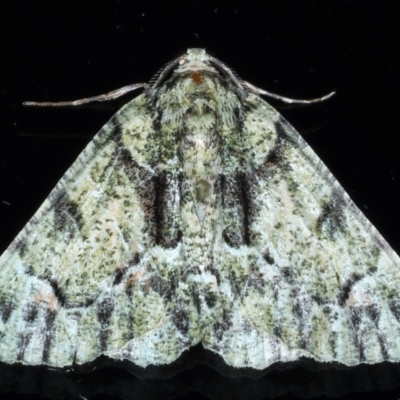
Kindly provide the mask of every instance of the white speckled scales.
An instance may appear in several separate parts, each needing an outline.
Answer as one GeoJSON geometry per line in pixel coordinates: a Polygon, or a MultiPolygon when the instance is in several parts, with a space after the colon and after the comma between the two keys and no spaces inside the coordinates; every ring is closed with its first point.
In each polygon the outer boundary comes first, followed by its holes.
{"type": "Polygon", "coordinates": [[[400,360],[400,259],[352,202],[327,169],[294,129],[270,106],[257,95],[262,92],[236,77],[225,65],[198,49],[192,49],[185,55],[169,64],[144,93],[124,106],[102,129],[74,163],[32,219],[0,258],[0,360],[7,363],[46,364],[58,367],[91,361],[102,354],[118,359],[127,359],[141,366],[173,362],[186,349],[199,342],[222,356],[229,365],[263,369],[276,362],[295,360],[302,356],[349,365],[400,360]]]}

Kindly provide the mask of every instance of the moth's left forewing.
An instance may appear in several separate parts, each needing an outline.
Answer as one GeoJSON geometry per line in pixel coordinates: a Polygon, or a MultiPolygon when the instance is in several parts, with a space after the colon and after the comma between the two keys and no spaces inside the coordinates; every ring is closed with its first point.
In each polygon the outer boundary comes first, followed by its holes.
{"type": "MultiPolygon", "coordinates": [[[[103,353],[115,358],[127,358],[139,365],[166,363],[176,359],[183,350],[190,345],[195,334],[186,327],[194,327],[187,321],[181,321],[190,301],[183,289],[170,283],[178,280],[182,264],[179,249],[161,251],[155,242],[154,223],[154,187],[157,183],[152,166],[155,151],[153,119],[146,99],[143,94],[123,107],[95,137],[67,172],[35,215],[0,259],[1,280],[0,285],[0,357],[2,361],[60,366],[88,362],[103,353]],[[186,326],[184,332],[177,330],[179,324],[186,326]],[[185,304],[179,308],[175,303],[185,304]]],[[[188,320],[196,317],[187,315],[188,320]]]]}
{"type": "Polygon", "coordinates": [[[243,205],[248,208],[249,244],[234,248],[226,244],[220,261],[226,277],[232,287],[236,287],[237,295],[226,318],[226,332],[218,342],[216,333],[206,345],[219,353],[232,365],[264,368],[276,361],[290,361],[304,355],[323,361],[336,361],[349,365],[400,360],[400,313],[398,288],[400,284],[400,259],[354,204],[322,162],[300,136],[280,114],[257,96],[248,95],[248,108],[242,129],[247,138],[247,165],[251,170],[246,181],[247,198],[243,205]],[[240,272],[232,273],[232,266],[239,268],[240,272]]]}

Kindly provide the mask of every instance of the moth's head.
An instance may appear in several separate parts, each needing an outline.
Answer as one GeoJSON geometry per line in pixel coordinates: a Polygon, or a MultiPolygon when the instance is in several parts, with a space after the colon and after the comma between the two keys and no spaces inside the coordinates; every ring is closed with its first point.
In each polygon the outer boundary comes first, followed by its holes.
{"type": "Polygon", "coordinates": [[[176,73],[184,73],[188,71],[192,72],[201,70],[203,71],[207,70],[210,71],[215,72],[215,68],[213,68],[209,61],[210,61],[211,57],[206,53],[205,49],[193,48],[195,49],[188,49],[186,54],[179,58],[177,66],[175,70],[176,73]]]}
{"type": "Polygon", "coordinates": [[[219,75],[230,81],[235,86],[243,91],[240,78],[238,78],[234,72],[223,63],[207,54],[205,49],[194,48],[187,50],[187,53],[169,63],[160,71],[156,74],[150,82],[150,86],[154,89],[161,85],[172,74],[189,74],[196,83],[202,82],[202,74],[209,73],[219,75]]]}

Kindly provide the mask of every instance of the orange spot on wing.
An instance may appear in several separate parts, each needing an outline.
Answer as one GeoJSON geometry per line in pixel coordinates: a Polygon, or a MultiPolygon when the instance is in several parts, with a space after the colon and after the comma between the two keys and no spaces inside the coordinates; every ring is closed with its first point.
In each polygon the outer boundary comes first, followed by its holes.
{"type": "Polygon", "coordinates": [[[143,272],[141,271],[137,271],[135,272],[129,276],[128,281],[127,279],[126,286],[128,287],[132,287],[135,283],[136,281],[140,280],[143,276],[143,272]]]}
{"type": "Polygon", "coordinates": [[[33,300],[37,303],[45,303],[49,309],[54,310],[58,309],[58,301],[55,295],[51,293],[44,293],[38,292],[33,300]]]}

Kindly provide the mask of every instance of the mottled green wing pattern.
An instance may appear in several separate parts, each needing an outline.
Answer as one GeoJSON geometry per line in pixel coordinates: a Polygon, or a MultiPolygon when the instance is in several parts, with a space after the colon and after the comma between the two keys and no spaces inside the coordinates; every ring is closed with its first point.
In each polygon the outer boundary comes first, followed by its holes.
{"type": "Polygon", "coordinates": [[[32,219],[0,259],[0,360],[11,363],[18,361],[28,364],[48,364],[58,366],[87,362],[104,353],[115,358],[128,358],[140,365],[173,361],[186,348],[200,340],[195,314],[190,314],[192,300],[184,284],[179,284],[183,261],[179,248],[167,249],[157,246],[152,219],[157,207],[153,194],[157,178],[149,165],[155,151],[149,143],[154,132],[153,125],[143,94],[125,106],[98,134],[74,163],[32,219]]]}
{"type": "MultiPolygon", "coordinates": [[[[127,359],[140,366],[173,362],[186,349],[199,342],[222,356],[228,364],[239,367],[265,368],[276,362],[294,361],[303,356],[326,362],[336,361],[348,365],[400,360],[400,259],[358,209],[320,160],[292,127],[258,95],[268,93],[240,80],[229,68],[200,49],[190,49],[187,54],[171,62],[147,85],[132,85],[110,93],[123,93],[138,87],[145,87],[145,93],[123,107],[92,141],[65,175],[36,214],[0,259],[0,361],[61,366],[91,361],[102,354],[118,359],[127,359]]],[[[107,95],[95,97],[103,101],[107,95]]]]}
{"type": "Polygon", "coordinates": [[[251,207],[249,218],[250,245],[226,246],[221,252],[218,267],[226,283],[222,287],[236,288],[235,295],[226,292],[226,298],[234,298],[226,310],[222,328],[217,324],[211,329],[205,345],[223,356],[230,365],[264,368],[277,361],[292,361],[304,356],[327,362],[336,361],[348,365],[363,363],[377,363],[385,360],[400,362],[400,302],[399,298],[400,276],[400,259],[355,205],[320,160],[294,129],[271,107],[260,98],[248,96],[254,110],[245,117],[249,142],[249,162],[256,160],[254,169],[247,174],[247,190],[251,207]]]}

